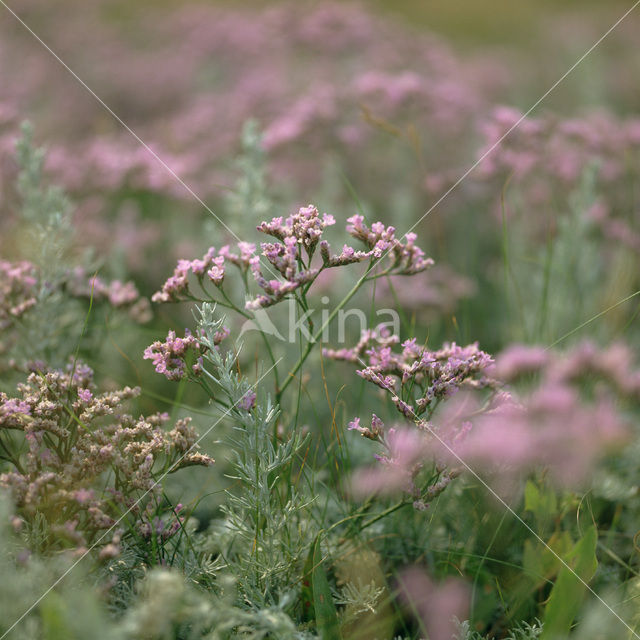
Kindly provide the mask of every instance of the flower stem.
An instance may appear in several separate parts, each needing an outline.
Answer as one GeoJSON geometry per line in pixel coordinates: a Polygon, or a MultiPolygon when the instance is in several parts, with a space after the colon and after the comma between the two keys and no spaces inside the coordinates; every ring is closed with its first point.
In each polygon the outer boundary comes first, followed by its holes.
{"type": "Polygon", "coordinates": [[[355,284],[352,288],[334,309],[323,324],[319,328],[307,344],[305,349],[294,366],[287,375],[287,378],[276,394],[276,402],[281,405],[281,399],[284,392],[296,375],[308,357],[316,343],[322,335],[324,331],[338,313],[349,301],[355,294],[366,280],[372,266],[371,264],[365,273],[355,284]]]}

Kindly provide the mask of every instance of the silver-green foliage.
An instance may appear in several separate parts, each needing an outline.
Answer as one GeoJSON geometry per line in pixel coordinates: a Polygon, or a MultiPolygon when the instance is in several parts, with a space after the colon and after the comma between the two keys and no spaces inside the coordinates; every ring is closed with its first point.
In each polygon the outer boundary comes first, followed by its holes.
{"type": "Polygon", "coordinates": [[[216,539],[223,571],[236,576],[244,605],[257,610],[277,606],[285,608],[295,600],[293,590],[298,589],[302,568],[301,563],[312,536],[309,514],[310,505],[297,490],[295,479],[301,473],[295,471],[296,454],[306,441],[297,433],[285,440],[276,436],[277,409],[268,397],[259,399],[251,409],[242,408],[244,398],[253,393],[253,386],[237,372],[236,357],[230,353],[223,355],[214,345],[214,336],[223,323],[215,319],[213,306],[204,303],[199,309],[199,330],[203,333],[202,343],[210,347],[206,355],[205,376],[224,395],[225,415],[232,420],[232,427],[227,443],[232,450],[231,473],[233,488],[228,491],[224,507],[225,523],[218,523],[216,539]]]}
{"type": "Polygon", "coordinates": [[[16,146],[20,172],[17,179],[17,189],[21,200],[19,226],[22,232],[21,258],[33,263],[38,275],[38,288],[34,308],[20,319],[14,343],[9,354],[20,362],[26,360],[43,360],[54,366],[60,366],[74,348],[67,342],[82,331],[82,315],[77,302],[64,294],[63,284],[73,265],[72,257],[73,231],[69,203],[61,188],[47,185],[43,173],[45,150],[34,146],[31,126],[25,123],[22,127],[22,135],[16,146]]]}
{"type": "MultiPolygon", "coordinates": [[[[537,621],[532,625],[525,622],[518,625],[511,630],[504,640],[537,640],[540,636],[543,629],[542,625],[537,621]]],[[[459,624],[459,628],[453,640],[489,640],[488,636],[483,635],[472,629],[469,621],[465,621],[459,624]]]]}
{"type": "Polygon", "coordinates": [[[9,525],[12,510],[6,493],[0,493],[0,605],[0,637],[10,640],[34,640],[44,638],[95,638],[99,640],[114,640],[120,637],[113,626],[109,624],[95,592],[86,588],[86,578],[82,566],[76,567],[66,575],[72,564],[72,558],[65,556],[43,558],[30,554],[21,543],[20,538],[9,525]]]}

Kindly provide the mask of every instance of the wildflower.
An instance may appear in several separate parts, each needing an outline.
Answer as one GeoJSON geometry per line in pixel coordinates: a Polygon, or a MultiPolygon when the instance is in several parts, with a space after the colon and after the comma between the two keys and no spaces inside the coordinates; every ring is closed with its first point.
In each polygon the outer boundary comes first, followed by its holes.
{"type": "Polygon", "coordinates": [[[79,389],[78,392],[78,396],[81,401],[87,403],[92,399],[93,395],[90,389],[79,389]]]}
{"type": "Polygon", "coordinates": [[[257,227],[258,231],[275,237],[284,243],[288,237],[304,247],[308,256],[312,256],[322,234],[325,228],[335,224],[334,216],[324,213],[321,218],[318,211],[312,204],[299,209],[297,213],[285,219],[281,217],[274,218],[269,222],[263,222],[257,227]]]}
{"type": "Polygon", "coordinates": [[[213,266],[206,272],[211,281],[217,286],[221,286],[224,279],[225,273],[225,268],[224,264],[225,260],[224,256],[221,255],[213,259],[213,266]]]}
{"type": "Polygon", "coordinates": [[[246,411],[249,411],[255,407],[257,395],[253,390],[248,390],[244,395],[238,403],[238,406],[246,411]]]}
{"type": "MultiPolygon", "coordinates": [[[[0,431],[11,428],[24,440],[15,453],[16,465],[0,475],[0,486],[11,490],[20,517],[31,523],[45,513],[54,536],[49,542],[55,546],[75,545],[76,549],[87,548],[125,512],[131,509],[136,516],[135,500],[149,501],[160,492],[159,478],[168,470],[174,471],[188,465],[210,465],[214,460],[198,451],[196,431],[188,419],[179,420],[168,433],[162,426],[170,419],[166,413],[135,417],[126,412],[124,402],[140,394],[140,390],[129,388],[99,394],[91,381],[93,372],[80,362],[66,370],[50,370],[43,373],[31,373],[25,383],[19,384],[14,398],[0,393],[0,431]],[[104,480],[118,478],[116,488],[104,480]],[[68,404],[68,399],[78,397],[79,401],[68,404]]],[[[105,536],[103,557],[112,556],[120,541],[116,531],[111,541],[105,536]]]]}
{"type": "MultiPolygon", "coordinates": [[[[157,373],[164,375],[170,380],[179,380],[187,376],[188,370],[187,361],[189,353],[195,354],[195,363],[191,367],[191,372],[195,375],[199,375],[202,371],[202,362],[200,358],[203,351],[199,341],[186,329],[184,338],[177,337],[175,331],[169,330],[165,342],[156,341],[145,349],[143,358],[151,360],[157,373]]],[[[221,332],[216,337],[217,345],[226,337],[227,333],[221,332]]]]}
{"type": "Polygon", "coordinates": [[[416,233],[407,233],[404,237],[404,242],[395,237],[395,227],[386,227],[380,222],[376,222],[369,228],[364,222],[363,216],[354,214],[348,221],[347,232],[357,239],[363,242],[370,250],[372,257],[381,258],[384,254],[388,254],[394,273],[401,275],[412,275],[428,269],[434,264],[433,260],[426,257],[423,251],[415,245],[416,233]]]}
{"type": "Polygon", "coordinates": [[[26,261],[14,263],[4,260],[0,260],[0,330],[6,329],[13,324],[15,320],[23,315],[36,304],[36,289],[37,279],[35,273],[35,267],[30,263],[26,261]]]}
{"type": "Polygon", "coordinates": [[[412,420],[433,409],[437,402],[454,394],[462,387],[481,388],[493,385],[493,381],[488,374],[493,361],[489,355],[479,349],[477,344],[460,347],[454,343],[446,344],[437,352],[418,347],[415,338],[402,343],[402,352],[392,349],[400,343],[398,336],[390,334],[384,326],[376,329],[364,331],[359,342],[354,348],[337,350],[323,349],[323,356],[334,359],[367,365],[355,372],[362,378],[391,393],[391,398],[400,413],[412,420]],[[409,403],[409,393],[413,399],[409,403]]]}
{"type": "Polygon", "coordinates": [[[348,426],[349,430],[354,430],[359,432],[362,436],[372,440],[376,440],[380,439],[384,432],[384,423],[374,413],[372,416],[370,428],[360,426],[360,418],[354,418],[354,420],[350,422],[348,426]]]}

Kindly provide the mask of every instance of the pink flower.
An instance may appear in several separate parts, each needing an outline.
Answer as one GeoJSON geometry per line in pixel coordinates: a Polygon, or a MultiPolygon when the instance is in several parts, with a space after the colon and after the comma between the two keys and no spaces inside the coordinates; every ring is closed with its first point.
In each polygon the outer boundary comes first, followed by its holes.
{"type": "MultiPolygon", "coordinates": [[[[165,343],[157,341],[145,349],[143,358],[151,360],[157,373],[164,375],[170,380],[179,380],[187,376],[187,369],[186,360],[188,351],[193,351],[198,357],[202,349],[200,344],[187,328],[184,339],[177,337],[174,330],[169,331],[165,343]]],[[[196,360],[194,367],[194,373],[200,373],[202,364],[196,360]]]]}
{"type": "Polygon", "coordinates": [[[238,406],[245,411],[249,411],[255,407],[256,399],[256,393],[252,390],[248,390],[243,396],[238,403],[238,406]]]}
{"type": "Polygon", "coordinates": [[[81,401],[87,403],[91,400],[93,396],[92,392],[88,389],[78,389],[78,396],[81,401]]]}
{"type": "Polygon", "coordinates": [[[427,633],[430,640],[451,640],[457,628],[456,619],[463,620],[467,618],[469,606],[469,590],[466,584],[460,580],[451,577],[442,583],[437,583],[430,579],[424,571],[416,566],[402,571],[398,579],[401,598],[408,607],[411,612],[417,613],[424,629],[427,633]]]}

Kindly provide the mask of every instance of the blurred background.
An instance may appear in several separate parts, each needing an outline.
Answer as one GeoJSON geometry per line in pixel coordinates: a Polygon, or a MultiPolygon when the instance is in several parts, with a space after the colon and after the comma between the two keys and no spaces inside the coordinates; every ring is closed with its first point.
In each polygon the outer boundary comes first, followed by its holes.
{"type": "MultiPolygon", "coordinates": [[[[411,230],[436,266],[410,279],[394,276],[352,300],[353,307],[369,310],[386,306],[401,310],[401,339],[412,336],[432,350],[449,340],[498,353],[511,344],[568,346],[586,338],[605,346],[622,340],[637,352],[639,338],[640,235],[640,8],[632,12],[529,116],[522,116],[632,7],[632,0],[418,0],[354,2],[229,2],[84,0],[6,0],[33,33],[0,5],[0,256],[7,261],[30,260],[46,275],[49,266],[19,187],[15,145],[22,121],[31,121],[36,144],[46,147],[45,176],[68,194],[70,220],[58,256],[62,298],[70,292],[69,273],[82,275],[85,298],[63,317],[55,301],[29,334],[17,323],[3,334],[0,354],[10,367],[17,338],[32,348],[45,335],[61,354],[80,353],[108,388],[142,383],[141,410],[197,415],[200,427],[211,423],[206,395],[163,380],[142,357],[143,349],[171,329],[194,325],[190,305],[154,305],[153,312],[127,318],[124,303],[93,310],[85,333],[88,273],[119,282],[116,293],[135,291],[149,299],[171,275],[178,260],[199,258],[212,246],[265,240],[255,229],[262,220],[288,215],[311,202],[338,222],[325,233],[335,252],[346,242],[345,221],[357,212],[396,227],[399,236],[411,230]],[[105,104],[99,102],[44,46],[44,42],[105,104]]],[[[328,390],[305,408],[283,404],[283,423],[292,419],[330,442],[336,423],[343,431],[352,417],[373,409],[385,420],[396,420],[394,407],[366,388],[345,363],[323,362],[317,349],[307,362],[299,381],[308,391],[328,390]]],[[[504,567],[521,553],[502,544],[477,494],[466,494],[443,514],[442,545],[478,538],[479,630],[501,620],[502,592],[489,573],[480,575],[487,548],[505,548],[504,567]]],[[[167,489],[178,500],[209,491],[214,495],[196,515],[206,524],[223,499],[224,455],[220,455],[219,477],[193,470],[167,489]]],[[[356,268],[325,271],[310,296],[317,315],[338,303],[360,275],[356,268]]],[[[602,485],[623,505],[637,499],[637,456],[631,448],[602,485]]],[[[408,524],[402,514],[396,523],[403,533],[414,527],[416,548],[405,549],[402,535],[385,540],[384,558],[421,557],[425,522],[417,515],[408,524]]],[[[260,351],[248,334],[240,366],[257,376],[260,351]]],[[[359,464],[372,456],[363,439],[345,440],[344,454],[359,464]]],[[[285,371],[299,356],[298,345],[282,342],[272,346],[285,371]]],[[[244,289],[228,275],[224,285],[240,307],[244,289]]],[[[637,529],[636,511],[627,513],[629,540],[637,529]]],[[[271,320],[282,329],[288,312],[274,310],[271,320]]],[[[216,432],[204,444],[204,450],[219,450],[216,432]]],[[[344,346],[355,344],[360,336],[354,324],[344,346]]],[[[326,465],[339,486],[341,465],[326,465]]],[[[243,318],[229,319],[235,337],[243,318]]]]}
{"type": "MultiPolygon", "coordinates": [[[[22,252],[14,147],[20,121],[32,121],[36,142],[47,146],[46,171],[72,198],[77,251],[90,251],[105,275],[132,279],[147,297],[157,290],[179,258],[202,254],[211,243],[236,236],[255,240],[255,227],[261,220],[311,202],[343,221],[359,209],[404,231],[416,227],[421,243],[438,263],[417,288],[398,293],[411,308],[413,322],[429,328],[431,339],[479,340],[487,349],[498,350],[509,339],[550,342],[633,290],[639,244],[636,175],[640,137],[640,53],[637,47],[640,12],[633,12],[495,149],[495,142],[632,7],[630,2],[528,0],[363,2],[179,2],[129,3],[113,0],[47,2],[24,0],[8,5],[163,162],[159,161],[83,87],[6,8],[0,14],[1,251],[10,258],[22,252]],[[482,157],[477,167],[460,185],[455,183],[482,157]]],[[[616,330],[629,330],[625,307],[607,317],[616,330]]]]}

